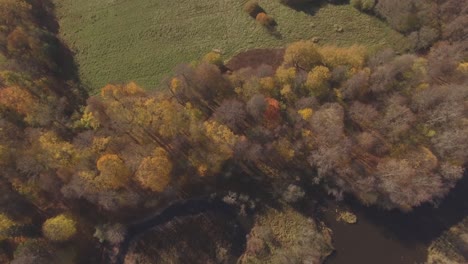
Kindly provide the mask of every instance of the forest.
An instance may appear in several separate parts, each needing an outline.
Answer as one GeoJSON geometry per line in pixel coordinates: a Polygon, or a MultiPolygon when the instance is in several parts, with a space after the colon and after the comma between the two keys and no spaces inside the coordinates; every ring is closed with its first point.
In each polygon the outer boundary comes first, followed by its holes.
{"type": "MultiPolygon", "coordinates": [[[[323,44],[306,39],[290,43],[281,49],[280,65],[259,62],[260,66],[232,69],[221,52],[214,50],[195,61],[178,65],[156,90],[146,90],[134,82],[108,83],[94,96],[80,80],[72,53],[66,43],[61,40],[52,2],[45,0],[0,0],[0,258],[0,263],[117,263],[125,257],[125,263],[321,263],[331,252],[333,234],[318,220],[305,217],[299,213],[302,205],[320,197],[340,201],[351,198],[366,206],[409,213],[423,205],[440,203],[463,177],[468,161],[468,2],[456,0],[351,0],[350,4],[361,12],[377,17],[408,38],[411,47],[405,52],[384,48],[374,51],[362,44],[348,45],[323,44]],[[180,216],[173,228],[181,231],[158,238],[143,236],[132,253],[118,258],[105,257],[128,240],[134,223],[176,203],[216,194],[228,205],[234,205],[235,214],[208,213],[210,219],[180,216]],[[190,233],[202,232],[213,245],[207,249],[191,245],[195,255],[186,256],[174,249],[156,253],[143,250],[145,244],[175,243],[177,236],[190,241],[190,233]],[[228,216],[244,229],[242,247],[236,250],[232,237],[240,233],[220,219],[228,216]],[[159,255],[157,259],[148,258],[145,254],[159,255]]],[[[281,4],[301,9],[303,5],[336,4],[325,1],[291,1],[282,0],[281,4]]],[[[261,5],[250,1],[249,14],[261,5]]],[[[194,208],[183,210],[197,215],[194,208]]],[[[451,263],[435,259],[431,263],[451,263]]]]}

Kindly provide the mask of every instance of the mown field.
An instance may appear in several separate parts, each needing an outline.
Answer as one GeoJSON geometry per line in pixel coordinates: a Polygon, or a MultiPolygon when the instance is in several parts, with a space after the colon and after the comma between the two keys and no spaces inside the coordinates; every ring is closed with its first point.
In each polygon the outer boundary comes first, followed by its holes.
{"type": "Polygon", "coordinates": [[[322,44],[348,45],[356,43],[367,44],[372,51],[379,47],[389,46],[401,50],[407,46],[405,38],[400,34],[390,29],[385,23],[365,14],[359,12],[348,5],[327,5],[317,10],[297,11],[282,5],[277,0],[259,0],[261,5],[278,23],[276,36],[271,34],[243,11],[244,0],[175,0],[169,1],[151,0],[55,0],[58,18],[61,28],[61,36],[76,54],[82,80],[93,93],[108,82],[125,82],[133,80],[147,89],[156,89],[161,81],[179,63],[194,61],[213,49],[221,49],[227,58],[238,52],[251,48],[280,47],[297,40],[319,37],[322,44]],[[339,25],[345,30],[340,33],[334,29],[339,25]]]}

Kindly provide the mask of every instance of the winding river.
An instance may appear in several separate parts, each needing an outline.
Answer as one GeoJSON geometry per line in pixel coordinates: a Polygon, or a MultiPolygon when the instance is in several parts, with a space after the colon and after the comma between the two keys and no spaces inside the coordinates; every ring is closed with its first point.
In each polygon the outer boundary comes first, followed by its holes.
{"type": "MultiPolygon", "coordinates": [[[[341,202],[326,200],[322,203],[321,209],[307,214],[314,218],[321,218],[329,228],[333,229],[333,242],[336,252],[326,260],[326,264],[419,264],[426,263],[428,245],[443,232],[460,221],[468,215],[468,176],[465,172],[465,176],[441,203],[437,206],[426,204],[417,208],[410,213],[404,213],[397,210],[387,211],[374,207],[365,207],[355,200],[351,199],[341,202]],[[358,224],[351,225],[336,221],[336,209],[348,208],[358,216],[358,224]]],[[[169,222],[178,217],[191,216],[211,211],[224,214],[236,220],[238,207],[224,203],[220,197],[207,197],[178,201],[174,202],[165,208],[143,219],[128,225],[126,236],[122,243],[116,246],[108,245],[105,263],[122,264],[132,242],[139,238],[143,233],[158,226],[169,222]]],[[[245,232],[240,235],[245,246],[245,232]]]]}
{"type": "Polygon", "coordinates": [[[183,200],[174,202],[165,208],[143,219],[128,225],[126,235],[123,241],[119,244],[114,246],[108,245],[105,263],[116,264],[120,264],[124,263],[125,257],[132,242],[145,232],[153,228],[171,221],[175,218],[195,215],[211,211],[219,212],[230,216],[235,219],[237,215],[238,207],[226,203],[218,196],[215,197],[204,197],[193,199],[183,200]]]}

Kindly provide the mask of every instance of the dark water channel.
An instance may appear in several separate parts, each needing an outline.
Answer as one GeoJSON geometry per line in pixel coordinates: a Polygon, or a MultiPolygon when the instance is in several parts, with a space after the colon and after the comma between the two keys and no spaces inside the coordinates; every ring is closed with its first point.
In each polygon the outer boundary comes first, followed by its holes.
{"type": "MultiPolygon", "coordinates": [[[[397,210],[387,211],[374,207],[367,207],[352,199],[339,202],[329,200],[322,203],[318,215],[314,213],[311,217],[320,217],[333,232],[333,244],[336,250],[326,261],[325,264],[422,264],[426,262],[427,254],[427,248],[431,242],[452,226],[456,224],[468,215],[468,176],[466,172],[464,177],[449,194],[438,206],[426,204],[417,208],[410,213],[404,213],[397,210]],[[358,224],[347,224],[336,220],[336,210],[344,210],[351,210],[358,218],[358,224]]],[[[235,219],[238,210],[223,202],[218,198],[202,198],[176,202],[162,210],[153,214],[142,220],[128,225],[128,232],[124,242],[117,247],[109,248],[109,254],[106,263],[122,263],[131,242],[150,229],[167,222],[176,217],[181,217],[211,211],[219,212],[235,219]]],[[[245,246],[245,229],[239,234],[243,237],[237,242],[245,246]]]]}
{"type": "MultiPolygon", "coordinates": [[[[127,226],[127,233],[124,240],[118,245],[109,245],[104,263],[113,264],[122,264],[132,241],[139,238],[144,233],[157,226],[167,223],[175,218],[199,214],[211,211],[219,212],[236,219],[237,212],[237,208],[222,201],[221,197],[205,197],[201,198],[184,200],[174,202],[165,208],[139,221],[132,223],[127,226]]],[[[245,231],[239,230],[239,238],[235,240],[238,244],[245,245],[245,231]]]]}
{"type": "Polygon", "coordinates": [[[427,204],[417,208],[412,213],[403,213],[396,210],[392,211],[386,211],[372,207],[366,207],[353,200],[349,200],[342,203],[328,202],[322,216],[325,222],[333,231],[334,245],[337,251],[327,259],[326,264],[418,264],[426,263],[427,255],[427,248],[432,240],[436,239],[443,232],[463,219],[468,213],[468,177],[466,172],[464,177],[450,193],[437,207],[427,204]],[[336,208],[348,208],[358,216],[358,223],[353,225],[336,221],[336,208]]]}

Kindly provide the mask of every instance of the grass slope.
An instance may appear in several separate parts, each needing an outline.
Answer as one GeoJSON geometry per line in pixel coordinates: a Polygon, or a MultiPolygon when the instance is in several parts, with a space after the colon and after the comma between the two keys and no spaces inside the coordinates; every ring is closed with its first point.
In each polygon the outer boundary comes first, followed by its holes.
{"type": "Polygon", "coordinates": [[[244,0],[176,0],[168,1],[144,0],[55,0],[62,36],[76,54],[82,80],[94,91],[109,82],[126,82],[132,80],[149,89],[157,87],[160,81],[178,64],[195,60],[213,49],[222,49],[228,57],[243,50],[255,48],[279,47],[296,40],[318,37],[322,39],[321,43],[331,43],[339,45],[358,43],[366,44],[373,48],[387,46],[402,50],[406,45],[405,37],[392,30],[382,22],[370,16],[360,13],[348,5],[337,6],[328,4],[312,15],[296,11],[271,0],[259,0],[262,7],[277,20],[280,37],[273,36],[242,11],[244,0]],[[345,32],[339,33],[334,30],[335,25],[343,26],[345,32]]]}

